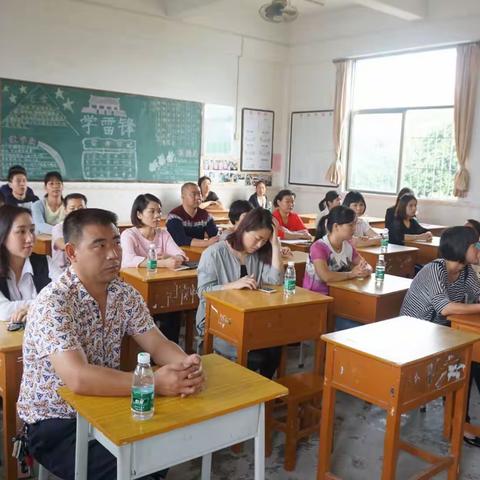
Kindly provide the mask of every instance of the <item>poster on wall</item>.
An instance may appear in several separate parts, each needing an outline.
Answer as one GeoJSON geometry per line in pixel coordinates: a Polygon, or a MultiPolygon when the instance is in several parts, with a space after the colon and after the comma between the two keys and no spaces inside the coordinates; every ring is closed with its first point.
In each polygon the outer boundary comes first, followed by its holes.
{"type": "Polygon", "coordinates": [[[241,171],[271,171],[272,167],[273,143],[274,121],[274,112],[269,110],[265,110],[246,108],[242,108],[242,115],[241,146],[241,171]]]}
{"type": "Polygon", "coordinates": [[[213,183],[232,184],[248,186],[255,186],[257,181],[262,180],[265,182],[266,186],[272,186],[272,174],[261,174],[254,172],[223,171],[214,170],[213,171],[204,171],[204,174],[210,178],[213,183]]]}

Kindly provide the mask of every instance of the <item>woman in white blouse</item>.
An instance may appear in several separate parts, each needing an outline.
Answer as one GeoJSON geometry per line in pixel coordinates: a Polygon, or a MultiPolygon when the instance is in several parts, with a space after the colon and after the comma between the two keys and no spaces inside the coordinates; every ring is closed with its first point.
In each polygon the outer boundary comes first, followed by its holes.
{"type": "Polygon", "coordinates": [[[50,282],[47,258],[45,256],[32,253],[35,240],[35,227],[32,220],[31,212],[27,209],[20,207],[5,205],[0,208],[0,320],[15,323],[24,322],[33,299],[37,296],[38,292],[50,282]]]}

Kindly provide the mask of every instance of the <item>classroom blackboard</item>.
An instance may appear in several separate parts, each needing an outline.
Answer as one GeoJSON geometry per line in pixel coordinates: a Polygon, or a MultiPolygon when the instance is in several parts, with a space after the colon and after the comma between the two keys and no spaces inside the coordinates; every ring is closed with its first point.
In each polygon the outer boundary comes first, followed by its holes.
{"type": "Polygon", "coordinates": [[[4,79],[0,79],[0,150],[1,172],[4,178],[10,166],[19,164],[25,167],[31,180],[41,180],[47,171],[59,170],[67,181],[132,181],[171,183],[180,183],[197,180],[200,168],[202,111],[201,103],[121,93],[4,79]]]}
{"type": "Polygon", "coordinates": [[[291,112],[290,139],[289,184],[332,187],[337,187],[325,178],[329,167],[335,159],[335,151],[333,141],[333,110],[321,110],[317,111],[307,111],[291,112]]]}

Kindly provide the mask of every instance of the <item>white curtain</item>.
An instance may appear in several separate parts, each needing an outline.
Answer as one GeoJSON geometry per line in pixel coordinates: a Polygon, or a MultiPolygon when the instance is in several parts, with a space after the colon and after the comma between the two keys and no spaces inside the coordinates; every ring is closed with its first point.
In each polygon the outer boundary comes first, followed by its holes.
{"type": "Polygon", "coordinates": [[[454,107],[454,123],[456,150],[459,167],[454,179],[454,195],[458,197],[465,197],[469,188],[469,182],[470,176],[466,166],[468,160],[472,134],[472,130],[476,100],[476,93],[479,75],[480,65],[480,48],[479,44],[466,44],[457,47],[456,77],[454,107]]]}
{"type": "Polygon", "coordinates": [[[337,186],[341,183],[344,177],[344,169],[341,161],[342,149],[348,116],[349,102],[353,65],[353,60],[342,60],[336,62],[336,78],[335,95],[333,119],[333,139],[335,151],[335,159],[327,170],[326,179],[337,186]]]}

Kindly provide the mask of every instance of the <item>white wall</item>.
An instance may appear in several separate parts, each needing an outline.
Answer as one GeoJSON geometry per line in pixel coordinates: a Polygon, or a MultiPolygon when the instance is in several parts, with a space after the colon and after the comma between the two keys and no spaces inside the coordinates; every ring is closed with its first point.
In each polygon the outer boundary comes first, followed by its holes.
{"type": "MultiPolygon", "coordinates": [[[[103,5],[67,0],[0,0],[0,77],[117,91],[235,106],[237,83],[237,64],[240,64],[238,94],[238,122],[242,107],[255,107],[275,110],[276,116],[274,152],[283,155],[285,134],[281,131],[285,126],[282,110],[285,104],[286,48],[272,43],[249,39],[242,40],[240,36],[206,28],[166,20],[156,15],[136,13],[103,5]]],[[[103,206],[116,212],[122,220],[128,218],[132,201],[138,193],[148,191],[160,195],[166,211],[179,203],[179,186],[158,184],[80,183],[65,184],[66,192],[81,191],[87,195],[91,206],[103,206]]],[[[252,193],[240,187],[222,186],[215,189],[227,207],[234,198],[245,198],[252,193]]],[[[40,194],[44,185],[33,183],[32,187],[40,194]]],[[[283,171],[275,175],[275,181],[283,181],[283,171]]]]}
{"type": "MultiPolygon", "coordinates": [[[[376,13],[369,14],[358,8],[344,13],[340,19],[339,12],[332,13],[329,20],[333,21],[337,17],[338,23],[325,23],[325,32],[311,21],[304,23],[301,29],[292,32],[292,39],[303,43],[291,48],[289,54],[290,72],[289,111],[312,109],[333,109],[335,71],[332,63],[333,59],[432,46],[480,39],[480,3],[469,0],[459,0],[458,12],[447,9],[447,2],[443,0],[430,1],[430,21],[412,22],[404,22],[376,13]],[[447,13],[455,18],[446,18],[447,13]],[[334,29],[333,25],[337,25],[337,33],[334,29]],[[311,40],[324,36],[321,40],[311,40]],[[436,5],[439,11],[433,10],[436,5]]],[[[469,217],[480,218],[480,86],[479,84],[476,106],[476,117],[470,159],[471,187],[467,198],[448,201],[421,200],[419,206],[419,217],[426,222],[451,225],[458,223],[469,217]]],[[[327,190],[322,188],[292,186],[297,194],[297,209],[301,211],[313,210],[327,190]]],[[[392,197],[381,195],[367,195],[368,215],[383,216],[386,208],[392,204],[392,197]]]]}

